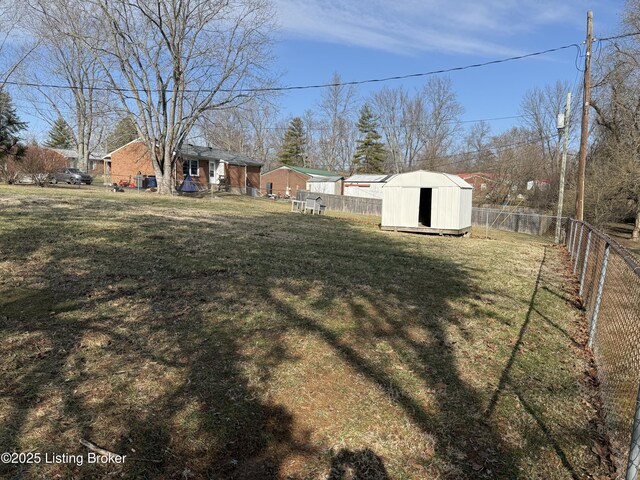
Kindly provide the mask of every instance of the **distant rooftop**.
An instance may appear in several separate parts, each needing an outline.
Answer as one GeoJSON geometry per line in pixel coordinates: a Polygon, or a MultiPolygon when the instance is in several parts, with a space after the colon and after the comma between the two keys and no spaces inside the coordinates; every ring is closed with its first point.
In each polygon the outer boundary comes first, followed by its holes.
{"type": "Polygon", "coordinates": [[[477,172],[473,172],[471,173],[458,173],[457,176],[465,180],[468,178],[475,177],[480,177],[491,178],[492,174],[491,173],[477,172]]]}
{"type": "Polygon", "coordinates": [[[287,165],[282,165],[271,170],[272,171],[276,170],[280,168],[287,168],[294,171],[314,177],[316,176],[329,177],[334,177],[338,176],[334,173],[326,170],[310,168],[297,166],[287,165]]]}
{"type": "Polygon", "coordinates": [[[188,144],[181,148],[179,152],[182,157],[188,157],[193,159],[216,160],[221,160],[232,165],[261,166],[262,163],[250,158],[245,155],[227,151],[216,147],[197,146],[188,144]]]}
{"type": "Polygon", "coordinates": [[[382,174],[357,174],[352,176],[345,179],[345,182],[352,182],[375,183],[385,183],[396,175],[382,174]]]}
{"type": "MultiPolygon", "coordinates": [[[[73,149],[50,148],[50,150],[52,150],[60,154],[66,158],[69,159],[74,159],[78,158],[78,154],[77,150],[73,149]]],[[[90,160],[99,160],[103,157],[101,156],[97,156],[92,153],[88,156],[90,160]]]]}
{"type": "Polygon", "coordinates": [[[314,176],[307,181],[310,183],[331,182],[335,182],[340,180],[344,177],[332,175],[334,176],[314,176]]]}

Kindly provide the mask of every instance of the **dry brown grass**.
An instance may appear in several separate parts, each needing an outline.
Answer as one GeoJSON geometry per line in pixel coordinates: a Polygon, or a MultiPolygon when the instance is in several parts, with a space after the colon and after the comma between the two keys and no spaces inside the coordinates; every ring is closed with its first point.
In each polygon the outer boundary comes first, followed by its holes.
{"type": "Polygon", "coordinates": [[[595,413],[585,395],[582,324],[565,274],[563,250],[531,239],[498,233],[493,241],[381,233],[371,218],[315,217],[289,213],[287,204],[245,198],[191,199],[0,187],[0,450],[86,454],[78,439],[84,437],[107,449],[128,456],[124,465],[2,465],[0,474],[16,477],[107,478],[293,478],[297,479],[574,478],[607,473],[593,452],[595,413]]]}

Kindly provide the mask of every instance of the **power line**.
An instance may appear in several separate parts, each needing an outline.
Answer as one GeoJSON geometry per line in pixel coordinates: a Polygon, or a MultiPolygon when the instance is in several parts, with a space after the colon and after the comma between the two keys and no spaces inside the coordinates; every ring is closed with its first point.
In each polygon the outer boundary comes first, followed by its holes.
{"type": "MultiPolygon", "coordinates": [[[[377,83],[436,75],[478,68],[510,62],[539,56],[572,48],[580,49],[579,45],[575,43],[534,52],[480,63],[404,75],[400,75],[378,78],[335,83],[327,83],[278,87],[268,87],[240,89],[219,89],[220,92],[228,93],[232,92],[243,93],[281,92],[286,91],[314,89],[343,86],[352,86],[366,84],[377,83]]],[[[6,83],[17,86],[40,88],[73,89],[80,88],[75,86],[52,84],[44,84],[32,82],[27,82],[7,81],[6,83]]],[[[124,93],[141,92],[146,92],[146,89],[133,89],[109,87],[94,87],[93,89],[97,91],[107,91],[124,93]]],[[[191,93],[199,93],[208,91],[203,89],[185,89],[184,92],[191,93]]],[[[609,37],[601,41],[618,38],[623,38],[622,37],[609,37]]],[[[624,36],[629,36],[632,34],[627,34],[624,36]]]]}
{"type": "MultiPolygon", "coordinates": [[[[507,116],[466,120],[450,120],[443,123],[449,124],[463,124],[487,122],[524,118],[526,115],[513,115],[507,116]]],[[[380,128],[385,129],[399,129],[417,127],[427,127],[433,124],[426,122],[412,122],[412,123],[388,125],[381,125],[380,128]]],[[[229,126],[231,129],[246,130],[252,128],[248,125],[234,126],[222,123],[218,123],[214,121],[207,124],[216,127],[225,127],[229,126]]],[[[323,132],[332,130],[332,126],[309,126],[305,125],[304,130],[314,132],[323,132]]],[[[285,131],[289,129],[289,125],[280,126],[264,127],[261,130],[278,131],[285,131]]]]}
{"type": "MultiPolygon", "coordinates": [[[[502,145],[496,145],[494,146],[489,144],[482,148],[452,153],[435,157],[427,157],[420,160],[423,163],[427,162],[440,161],[447,159],[453,160],[430,165],[430,168],[437,168],[448,167],[462,163],[467,162],[468,158],[457,158],[461,156],[476,154],[485,152],[495,154],[513,148],[521,147],[536,144],[546,140],[555,139],[555,134],[543,135],[529,140],[502,145]]],[[[314,163],[315,168],[322,168],[335,167],[335,165],[327,164],[314,163]]],[[[494,170],[499,167],[483,167],[484,170],[489,171],[494,170]]]]}
{"type": "MultiPolygon", "coordinates": [[[[299,90],[316,89],[332,87],[358,85],[384,82],[444,74],[489,66],[540,56],[576,47],[579,55],[581,49],[579,44],[573,43],[548,49],[515,56],[462,66],[410,74],[336,83],[329,83],[276,87],[266,87],[239,89],[219,89],[220,92],[228,93],[233,92],[246,93],[277,92],[299,90]]],[[[28,82],[6,81],[6,84],[17,86],[40,88],[72,89],[79,89],[80,87],[65,85],[28,82]]],[[[92,87],[96,91],[105,91],[125,93],[140,92],[146,93],[147,89],[134,89],[111,87],[92,87]]],[[[639,31],[624,34],[596,39],[593,42],[610,41],[640,35],[639,31]]],[[[184,89],[185,93],[193,93],[210,92],[210,90],[202,89],[184,89]]]]}
{"type": "Polygon", "coordinates": [[[609,41],[626,38],[634,36],[640,35],[640,32],[631,32],[614,36],[599,38],[594,38],[593,41],[594,43],[599,42],[609,41]]]}
{"type": "MultiPolygon", "coordinates": [[[[454,153],[438,157],[422,159],[426,162],[437,160],[442,160],[448,158],[455,158],[464,155],[471,155],[485,152],[492,153],[501,152],[501,151],[524,146],[533,145],[556,137],[553,135],[547,135],[534,138],[530,140],[503,145],[498,145],[494,146],[488,145],[483,148],[479,149],[454,153]]],[[[469,159],[460,159],[454,161],[433,165],[433,167],[438,168],[445,167],[465,162],[469,159]]]]}

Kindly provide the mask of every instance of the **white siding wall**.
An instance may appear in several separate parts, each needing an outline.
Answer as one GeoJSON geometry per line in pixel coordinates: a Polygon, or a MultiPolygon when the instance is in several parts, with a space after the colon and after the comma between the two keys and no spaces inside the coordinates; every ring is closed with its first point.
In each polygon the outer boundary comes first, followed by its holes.
{"type": "Polygon", "coordinates": [[[382,209],[382,225],[386,226],[407,227],[419,227],[418,218],[420,195],[420,190],[416,188],[406,188],[397,187],[393,188],[385,188],[382,209]]]}
{"type": "Polygon", "coordinates": [[[331,194],[339,194],[339,192],[336,192],[336,188],[339,182],[307,182],[306,189],[312,192],[331,194]]]}
{"type": "Polygon", "coordinates": [[[466,228],[471,226],[472,210],[472,189],[463,189],[460,193],[460,228],[466,228]]]}
{"type": "Polygon", "coordinates": [[[383,191],[382,186],[385,184],[379,184],[371,183],[369,187],[349,186],[345,186],[344,191],[344,196],[351,196],[363,198],[372,198],[383,199],[383,191]]]}
{"type": "Polygon", "coordinates": [[[432,189],[432,221],[431,228],[456,229],[460,228],[458,215],[460,202],[458,187],[441,187],[432,189]]]}

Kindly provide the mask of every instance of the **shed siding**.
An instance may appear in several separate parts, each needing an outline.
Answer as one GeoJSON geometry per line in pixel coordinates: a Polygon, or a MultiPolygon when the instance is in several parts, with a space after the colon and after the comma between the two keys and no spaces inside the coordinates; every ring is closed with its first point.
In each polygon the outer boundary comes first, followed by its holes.
{"type": "Polygon", "coordinates": [[[460,193],[460,205],[459,209],[460,215],[460,228],[467,228],[471,226],[472,212],[472,200],[473,190],[469,189],[463,189],[460,193]]]}
{"type": "Polygon", "coordinates": [[[460,228],[458,216],[459,208],[459,189],[456,187],[442,187],[438,188],[433,188],[432,215],[432,228],[455,229],[460,228]]]}
{"type": "Polygon", "coordinates": [[[382,224],[385,225],[407,227],[419,227],[418,218],[420,195],[420,188],[396,188],[384,188],[384,194],[382,212],[382,224]]]}

